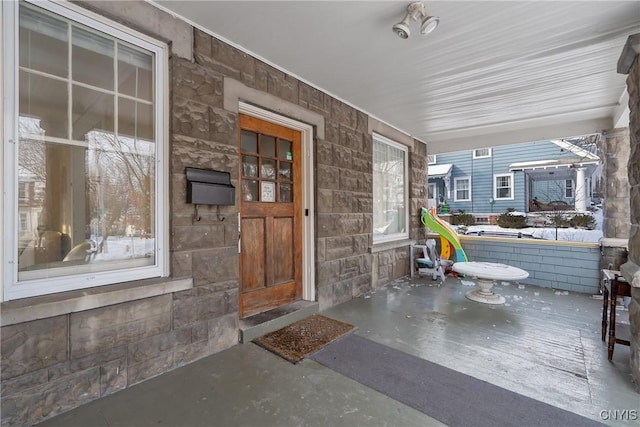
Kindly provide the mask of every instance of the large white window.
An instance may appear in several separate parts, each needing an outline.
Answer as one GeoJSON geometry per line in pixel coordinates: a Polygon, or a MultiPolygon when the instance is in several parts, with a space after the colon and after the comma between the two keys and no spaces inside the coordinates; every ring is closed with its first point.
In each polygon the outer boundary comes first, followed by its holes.
{"type": "Polygon", "coordinates": [[[471,201],[471,181],[470,177],[461,177],[459,178],[454,178],[454,201],[471,201]]]}
{"type": "Polygon", "coordinates": [[[5,300],[165,275],[166,214],[163,208],[166,189],[165,140],[166,45],[124,30],[71,5],[48,2],[4,2],[3,23],[5,46],[3,53],[4,93],[4,226],[6,231],[4,265],[5,300]]]}
{"type": "Polygon", "coordinates": [[[508,174],[498,174],[494,175],[494,200],[514,200],[514,178],[512,173],[508,174]]]}
{"type": "Polygon", "coordinates": [[[408,148],[374,133],[373,143],[373,236],[374,242],[378,242],[408,238],[408,148]]]}

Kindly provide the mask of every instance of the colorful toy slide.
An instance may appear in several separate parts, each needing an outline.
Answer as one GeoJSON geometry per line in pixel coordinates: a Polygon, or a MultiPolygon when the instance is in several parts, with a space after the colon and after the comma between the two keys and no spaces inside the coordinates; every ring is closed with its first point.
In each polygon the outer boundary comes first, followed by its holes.
{"type": "Polygon", "coordinates": [[[468,258],[461,245],[457,232],[445,221],[444,221],[437,216],[435,207],[433,207],[429,210],[422,208],[421,211],[421,222],[427,227],[440,235],[441,241],[441,258],[451,260],[453,261],[452,254],[455,254],[455,261],[460,262],[468,262],[468,258]]]}

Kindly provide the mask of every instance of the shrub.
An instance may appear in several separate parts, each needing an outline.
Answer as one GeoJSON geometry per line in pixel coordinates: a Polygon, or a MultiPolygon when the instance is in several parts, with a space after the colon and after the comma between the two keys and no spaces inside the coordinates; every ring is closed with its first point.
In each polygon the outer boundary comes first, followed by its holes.
{"type": "Polygon", "coordinates": [[[526,216],[516,215],[513,214],[514,210],[513,208],[509,208],[506,212],[499,215],[497,219],[497,223],[500,227],[505,228],[511,228],[518,229],[527,227],[526,220],[526,216]]]}
{"type": "Polygon", "coordinates": [[[583,228],[589,230],[593,230],[595,227],[595,218],[588,214],[577,214],[569,220],[570,227],[579,228],[583,228]]]}
{"type": "Polygon", "coordinates": [[[560,213],[556,213],[549,216],[549,221],[552,226],[558,228],[568,228],[569,226],[569,221],[564,214],[560,213]]]}
{"type": "Polygon", "coordinates": [[[473,215],[471,214],[465,213],[464,210],[460,210],[459,213],[455,213],[452,218],[452,224],[455,225],[470,226],[475,224],[475,220],[473,215]]]}

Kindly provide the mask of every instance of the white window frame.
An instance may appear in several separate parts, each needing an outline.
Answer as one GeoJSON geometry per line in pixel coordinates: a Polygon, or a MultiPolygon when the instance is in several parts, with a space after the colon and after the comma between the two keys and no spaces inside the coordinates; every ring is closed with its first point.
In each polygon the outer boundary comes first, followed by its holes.
{"type": "Polygon", "coordinates": [[[472,200],[471,191],[471,177],[467,176],[463,177],[458,177],[454,178],[454,202],[470,201],[472,200]],[[463,198],[458,198],[458,182],[461,182],[464,181],[468,182],[468,198],[462,199],[463,198]]]}
{"type": "Polygon", "coordinates": [[[473,159],[475,159],[490,158],[492,155],[492,149],[490,148],[482,148],[480,149],[474,149],[473,152],[473,159]],[[478,152],[486,150],[487,152],[487,154],[478,154],[478,152]]]}
{"type": "Polygon", "coordinates": [[[409,151],[409,147],[408,147],[381,135],[374,133],[373,136],[374,144],[377,141],[391,146],[404,152],[404,187],[405,213],[405,231],[396,233],[381,235],[372,233],[373,235],[373,242],[374,244],[405,239],[409,239],[409,228],[410,226],[409,219],[409,160],[408,155],[409,151]]]}
{"type": "Polygon", "coordinates": [[[493,174],[493,188],[494,200],[498,201],[501,200],[514,200],[515,183],[514,178],[514,173],[506,173],[502,174],[493,174]],[[502,177],[510,177],[510,195],[507,197],[498,197],[497,179],[502,177]]]}
{"type": "Polygon", "coordinates": [[[437,155],[435,154],[431,154],[433,155],[428,155],[428,165],[432,165],[437,163],[437,155]]]}
{"type": "Polygon", "coordinates": [[[156,249],[154,265],[88,273],[72,274],[58,277],[18,281],[17,247],[18,243],[18,187],[17,166],[18,152],[16,143],[18,136],[18,60],[19,2],[3,2],[2,7],[2,56],[3,60],[2,81],[4,98],[2,108],[4,124],[3,131],[3,166],[2,185],[4,190],[3,205],[4,252],[1,260],[3,283],[2,301],[36,296],[154,277],[166,277],[169,273],[168,237],[169,233],[169,202],[167,194],[169,190],[168,163],[168,121],[168,48],[166,44],[72,4],[67,2],[25,0],[40,8],[60,15],[67,19],[90,27],[117,39],[122,40],[154,53],[155,60],[154,65],[155,78],[154,99],[156,109],[154,114],[156,151],[155,210],[155,229],[156,249]]]}
{"type": "Polygon", "coordinates": [[[565,190],[564,194],[565,198],[574,198],[575,196],[575,188],[574,181],[571,179],[566,179],[565,182],[565,190]]]}

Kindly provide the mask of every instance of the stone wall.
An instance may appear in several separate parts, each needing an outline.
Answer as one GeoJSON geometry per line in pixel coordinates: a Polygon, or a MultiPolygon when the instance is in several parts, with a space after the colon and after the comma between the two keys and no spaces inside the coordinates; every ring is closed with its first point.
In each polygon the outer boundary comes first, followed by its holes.
{"type": "Polygon", "coordinates": [[[371,288],[371,256],[369,252],[373,217],[372,198],[373,186],[372,163],[372,136],[367,134],[368,117],[355,109],[326,95],[317,94],[323,98],[321,105],[325,107],[325,139],[317,141],[315,154],[316,164],[316,234],[316,285],[321,310],[348,300],[371,288]]]}
{"type": "Polygon", "coordinates": [[[629,128],[609,130],[604,133],[599,145],[599,155],[602,160],[603,175],[605,176],[603,211],[603,235],[607,238],[621,238],[628,239],[630,227],[629,183],[627,166],[630,154],[629,133],[629,128]]]}
{"type": "Polygon", "coordinates": [[[630,121],[629,127],[630,151],[629,160],[627,168],[630,191],[630,215],[631,223],[628,247],[628,262],[621,267],[621,271],[624,276],[632,285],[632,297],[629,307],[631,338],[631,354],[630,363],[632,375],[636,383],[640,388],[640,55],[640,33],[629,37],[618,63],[618,72],[627,74],[627,90],[629,95],[630,121]]]}
{"type": "MultiPolygon", "coordinates": [[[[280,102],[322,115],[325,125],[314,144],[316,210],[315,239],[316,295],[322,309],[343,302],[408,273],[408,241],[391,248],[372,250],[372,138],[366,114],[194,28],[185,36],[184,25],[167,16],[160,17],[157,9],[143,2],[129,2],[122,11],[109,2],[82,3],[98,12],[104,7],[108,15],[160,39],[172,42],[173,28],[181,50],[171,52],[170,63],[170,280],[192,283],[192,289],[172,291],[146,298],[140,297],[86,309],[84,290],[78,293],[76,307],[60,314],[34,317],[32,321],[3,322],[1,333],[2,378],[2,426],[32,424],[234,345],[238,343],[238,205],[222,207],[223,222],[218,219],[215,207],[200,207],[200,221],[193,221],[193,206],[186,204],[184,167],[211,168],[230,172],[233,184],[238,188],[238,115],[225,104],[225,80],[230,79],[280,102]]],[[[426,205],[426,145],[414,140],[410,158],[411,237],[416,238],[422,228],[418,221],[419,206],[426,205]]],[[[37,302],[20,305],[12,302],[2,304],[3,315],[37,308],[37,302]]]]}
{"type": "Polygon", "coordinates": [[[607,269],[620,270],[621,266],[628,261],[628,252],[627,247],[628,243],[628,239],[622,239],[602,238],[600,242],[601,255],[600,264],[600,269],[607,269]]]}
{"type": "Polygon", "coordinates": [[[222,289],[217,285],[205,285],[189,291],[165,295],[2,327],[2,417],[1,426],[29,425],[130,386],[236,344],[238,339],[235,291],[222,289]]]}

